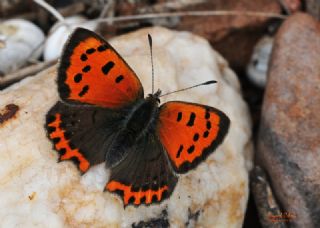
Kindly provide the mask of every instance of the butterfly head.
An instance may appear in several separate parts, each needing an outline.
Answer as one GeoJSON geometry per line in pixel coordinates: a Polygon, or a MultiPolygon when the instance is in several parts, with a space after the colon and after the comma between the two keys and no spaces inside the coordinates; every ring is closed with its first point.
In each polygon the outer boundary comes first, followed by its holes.
{"type": "Polygon", "coordinates": [[[156,93],[152,94],[150,94],[148,95],[148,99],[150,99],[154,100],[158,103],[160,103],[160,99],[159,98],[161,94],[161,90],[159,88],[156,93]]]}

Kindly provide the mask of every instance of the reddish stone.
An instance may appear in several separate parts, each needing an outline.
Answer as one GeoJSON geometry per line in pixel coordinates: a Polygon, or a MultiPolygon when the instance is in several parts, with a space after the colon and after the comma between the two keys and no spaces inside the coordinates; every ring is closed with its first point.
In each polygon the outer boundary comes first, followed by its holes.
{"type": "MultiPolygon", "coordinates": [[[[266,32],[271,17],[243,16],[234,16],[223,15],[219,16],[185,16],[177,18],[171,18],[172,20],[157,19],[149,20],[149,23],[168,27],[179,30],[183,30],[192,32],[207,38],[216,50],[222,54],[228,61],[233,68],[245,70],[246,66],[250,59],[251,54],[256,43],[266,32]]],[[[251,11],[258,12],[263,12],[281,14],[281,7],[278,0],[258,0],[254,1],[250,0],[211,0],[190,2],[190,4],[183,3],[179,4],[173,4],[172,1],[156,0],[154,5],[148,5],[146,0],[142,0],[137,4],[131,4],[126,1],[117,3],[116,10],[117,14],[122,15],[142,14],[147,12],[152,13],[193,11],[238,11],[238,13],[251,11]]],[[[132,21],[121,22],[122,28],[132,29],[134,25],[132,21]]],[[[148,20],[142,21],[135,21],[135,25],[139,28],[139,23],[145,26],[148,20]]]]}
{"type": "Polygon", "coordinates": [[[280,2],[288,13],[293,13],[298,11],[301,10],[302,6],[302,0],[280,0],[280,2]]]}
{"type": "MultiPolygon", "coordinates": [[[[192,17],[182,17],[177,29],[191,31],[208,39],[214,48],[222,54],[228,61],[233,68],[244,70],[250,59],[254,46],[266,31],[270,18],[266,17],[242,16],[229,16],[224,15],[220,16],[192,17]]],[[[253,11],[275,13],[281,13],[281,8],[277,0],[259,0],[255,1],[249,0],[217,0],[189,6],[182,10],[210,10],[214,11],[218,10],[235,11],[244,12],[253,11]]]]}
{"type": "Polygon", "coordinates": [[[273,190],[282,207],[285,212],[295,214],[296,218],[289,222],[294,227],[320,227],[320,119],[320,23],[310,16],[306,14],[299,13],[289,17],[281,27],[276,36],[270,66],[262,111],[262,115],[258,143],[257,162],[268,172],[273,190]]]}

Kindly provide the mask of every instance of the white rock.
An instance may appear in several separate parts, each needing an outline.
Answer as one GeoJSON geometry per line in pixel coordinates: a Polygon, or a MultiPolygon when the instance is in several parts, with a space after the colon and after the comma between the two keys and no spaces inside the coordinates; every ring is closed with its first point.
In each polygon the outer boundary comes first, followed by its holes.
{"type": "Polygon", "coordinates": [[[54,24],[50,30],[48,37],[45,44],[44,51],[44,59],[47,61],[53,60],[58,58],[61,54],[62,49],[64,44],[68,38],[71,33],[73,32],[75,28],[80,27],[86,28],[90,30],[94,30],[96,27],[96,23],[92,22],[92,23],[87,22],[86,18],[82,16],[73,16],[65,19],[65,24],[62,24],[58,23],[54,24]]]}
{"type": "Polygon", "coordinates": [[[173,227],[195,226],[200,227],[242,227],[248,195],[248,172],[252,165],[251,126],[247,107],[241,96],[238,80],[224,59],[212,49],[206,40],[186,32],[176,32],[161,28],[139,30],[139,31],[113,39],[111,43],[127,61],[140,78],[147,94],[151,92],[151,68],[147,34],[150,33],[153,37],[156,86],[167,92],[208,80],[218,80],[217,84],[199,88],[163,97],[162,102],[170,100],[181,100],[211,105],[224,111],[231,120],[230,130],[223,144],[204,162],[194,170],[180,177],[177,185],[171,197],[159,205],[134,207],[130,205],[124,209],[122,201],[117,195],[102,191],[110,173],[102,164],[92,168],[82,177],[72,162],[57,163],[57,155],[48,139],[44,128],[45,114],[58,99],[56,87],[56,69],[52,68],[35,76],[24,80],[0,92],[0,110],[12,102],[20,107],[15,116],[0,125],[0,209],[0,226],[25,226],[76,227],[129,227],[140,222],[159,218],[157,225],[169,223],[173,227]]]}
{"type": "Polygon", "coordinates": [[[45,36],[41,29],[34,24],[26,20],[18,19],[12,19],[0,23],[0,32],[1,36],[2,44],[0,48],[0,73],[5,74],[14,71],[25,65],[28,60],[33,59],[37,59],[41,55],[42,51],[41,45],[44,41],[45,36]]]}
{"type": "Polygon", "coordinates": [[[268,36],[264,36],[255,46],[254,50],[249,63],[247,67],[247,74],[249,79],[256,85],[262,88],[264,88],[266,84],[267,78],[267,73],[269,62],[270,57],[273,45],[273,37],[268,36]]]}

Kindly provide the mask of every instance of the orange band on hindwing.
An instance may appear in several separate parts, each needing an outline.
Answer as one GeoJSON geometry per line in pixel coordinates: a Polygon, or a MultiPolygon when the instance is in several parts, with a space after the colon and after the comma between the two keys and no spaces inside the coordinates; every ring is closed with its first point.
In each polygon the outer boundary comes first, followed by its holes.
{"type": "Polygon", "coordinates": [[[121,195],[123,194],[123,199],[125,207],[126,206],[131,203],[132,203],[137,206],[143,203],[148,204],[154,203],[155,202],[159,202],[164,198],[164,194],[168,191],[168,186],[164,186],[159,188],[158,190],[154,190],[150,189],[144,191],[142,190],[136,191],[132,191],[132,185],[129,186],[113,180],[106,185],[106,189],[111,192],[122,192],[121,195]]]}
{"type": "Polygon", "coordinates": [[[49,133],[49,138],[53,141],[55,149],[59,152],[60,155],[59,160],[71,160],[77,163],[79,170],[84,173],[85,172],[89,169],[90,165],[88,161],[81,153],[77,148],[73,148],[70,144],[70,142],[66,139],[64,134],[65,130],[61,128],[61,114],[57,113],[56,113],[53,119],[48,123],[47,122],[48,130],[52,133],[49,133]]]}

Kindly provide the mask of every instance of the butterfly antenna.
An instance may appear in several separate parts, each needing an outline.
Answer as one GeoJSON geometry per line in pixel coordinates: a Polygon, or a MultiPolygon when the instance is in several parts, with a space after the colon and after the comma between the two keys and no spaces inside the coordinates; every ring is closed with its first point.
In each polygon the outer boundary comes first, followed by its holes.
{"type": "Polygon", "coordinates": [[[170,92],[160,95],[159,97],[161,97],[171,94],[187,90],[201,86],[206,85],[217,83],[217,81],[213,80],[209,81],[207,81],[203,83],[198,84],[190,87],[185,88],[170,92]]]}
{"type": "Polygon", "coordinates": [[[152,74],[152,94],[154,94],[154,72],[153,59],[152,44],[152,38],[150,34],[148,34],[149,47],[150,49],[151,58],[152,74]]]}

